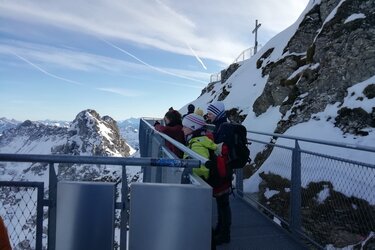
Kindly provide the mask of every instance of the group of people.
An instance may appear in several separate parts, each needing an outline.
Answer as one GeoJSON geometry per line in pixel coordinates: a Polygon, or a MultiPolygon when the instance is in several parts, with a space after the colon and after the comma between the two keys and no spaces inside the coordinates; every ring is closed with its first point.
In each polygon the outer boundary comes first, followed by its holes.
{"type": "MultiPolygon", "coordinates": [[[[194,104],[189,104],[188,109],[188,113],[183,116],[176,110],[171,109],[165,114],[163,126],[158,121],[154,125],[155,129],[169,136],[179,142],[185,145],[193,151],[210,160],[210,154],[214,153],[216,157],[220,157],[225,162],[226,153],[225,145],[217,138],[222,138],[220,130],[220,125],[227,121],[224,102],[215,102],[208,105],[206,115],[201,108],[195,109],[194,104]],[[212,132],[207,130],[207,123],[215,125],[212,132]]],[[[213,240],[215,245],[219,245],[230,242],[231,210],[230,208],[229,197],[231,189],[231,179],[226,179],[218,185],[211,185],[213,188],[213,195],[216,200],[218,216],[218,220],[216,226],[213,230],[213,240]]],[[[193,173],[199,176],[210,184],[210,179],[213,179],[210,175],[210,167],[213,167],[212,164],[206,164],[194,169],[193,173]]],[[[189,156],[167,141],[166,145],[177,157],[187,159],[189,156]]],[[[182,175],[181,183],[185,184],[190,183],[189,178],[189,169],[185,169],[182,175]]]]}

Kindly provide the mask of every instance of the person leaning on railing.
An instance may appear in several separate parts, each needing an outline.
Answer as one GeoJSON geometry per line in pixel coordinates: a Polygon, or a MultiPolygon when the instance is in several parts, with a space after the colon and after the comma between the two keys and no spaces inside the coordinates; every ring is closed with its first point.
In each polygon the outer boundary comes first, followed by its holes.
{"type": "MultiPolygon", "coordinates": [[[[182,120],[181,115],[178,111],[171,109],[165,114],[164,120],[165,126],[161,125],[158,121],[156,122],[155,122],[154,126],[156,130],[169,136],[179,142],[183,144],[185,144],[185,138],[182,129],[182,120]]],[[[182,158],[183,156],[183,152],[171,143],[167,141],[166,140],[166,145],[177,157],[182,158]]]]}
{"type": "Polygon", "coordinates": [[[11,250],[11,248],[8,233],[2,218],[0,215],[0,250],[11,250]]]}

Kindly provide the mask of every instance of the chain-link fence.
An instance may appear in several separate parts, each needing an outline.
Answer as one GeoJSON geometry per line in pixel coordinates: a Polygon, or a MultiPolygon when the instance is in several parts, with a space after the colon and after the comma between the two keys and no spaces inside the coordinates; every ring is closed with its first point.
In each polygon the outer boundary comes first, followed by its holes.
{"type": "Polygon", "coordinates": [[[344,159],[334,158],[310,152],[302,152],[301,155],[302,168],[301,172],[302,184],[301,199],[302,231],[322,246],[336,248],[353,247],[371,237],[375,229],[375,169],[366,164],[352,161],[344,159]]]}
{"type": "MultiPolygon", "coordinates": [[[[169,160],[156,160],[148,158],[102,157],[59,155],[33,155],[11,154],[0,154],[0,162],[36,162],[45,163],[49,172],[48,181],[44,181],[48,185],[47,200],[43,199],[44,190],[43,183],[33,182],[0,182],[0,203],[1,207],[0,214],[3,218],[8,228],[14,249],[55,249],[56,244],[57,186],[58,181],[65,180],[65,178],[78,173],[83,170],[88,170],[86,177],[78,180],[83,181],[105,181],[106,177],[110,181],[115,182],[117,187],[117,193],[121,193],[116,198],[115,206],[117,213],[114,223],[116,227],[114,232],[116,241],[114,245],[114,249],[126,249],[127,237],[127,229],[129,206],[128,177],[126,173],[126,166],[183,167],[197,167],[200,161],[194,160],[179,160],[175,159],[169,160]],[[79,172],[67,173],[72,170],[68,166],[60,171],[58,164],[69,164],[65,166],[80,165],[74,170],[79,172]],[[43,206],[49,207],[43,217],[43,206]],[[98,180],[97,177],[98,173],[102,174],[98,180]],[[56,176],[56,170],[61,174],[56,176]]],[[[76,177],[68,180],[77,180],[76,177]]]]}
{"type": "Polygon", "coordinates": [[[272,134],[252,132],[251,140],[251,153],[252,163],[244,168],[244,193],[246,198],[255,204],[261,210],[274,219],[277,223],[300,236],[301,235],[311,243],[310,247],[333,249],[342,248],[375,249],[375,165],[311,151],[300,149],[298,142],[303,141],[304,147],[309,143],[308,148],[319,148],[321,152],[326,146],[335,147],[328,152],[337,152],[341,156],[345,149],[351,156],[355,155],[352,150],[358,151],[358,155],[366,155],[374,158],[375,149],[357,146],[341,145],[333,143],[323,142],[272,134]],[[282,139],[285,143],[279,143],[282,139]],[[278,144],[276,138],[280,139],[278,144]],[[295,147],[291,146],[295,142],[295,147]],[[311,146],[312,142],[316,146],[311,146]]]}
{"type": "Polygon", "coordinates": [[[22,249],[41,249],[42,243],[42,232],[43,208],[43,190],[44,184],[40,182],[39,183],[33,182],[10,182],[0,181],[0,201],[1,205],[0,210],[0,214],[4,220],[5,224],[7,228],[12,248],[13,250],[22,249]]]}

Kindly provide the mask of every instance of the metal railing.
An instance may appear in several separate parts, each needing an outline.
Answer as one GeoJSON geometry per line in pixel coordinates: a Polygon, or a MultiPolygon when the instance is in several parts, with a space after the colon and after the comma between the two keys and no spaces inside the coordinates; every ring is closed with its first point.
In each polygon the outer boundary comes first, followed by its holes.
{"type": "MultiPolygon", "coordinates": [[[[251,144],[250,149],[252,158],[260,165],[258,170],[248,179],[243,179],[243,170],[235,170],[235,192],[247,202],[260,210],[278,224],[291,232],[295,237],[302,238],[313,248],[342,247],[353,245],[355,241],[362,243],[374,236],[375,224],[375,165],[326,154],[329,148],[334,148],[334,152],[338,153],[340,148],[342,155],[350,151],[359,151],[365,157],[375,159],[375,148],[350,144],[339,143],[278,134],[248,131],[248,140],[251,144]],[[263,153],[265,159],[259,160],[254,156],[258,153],[263,153]],[[311,148],[316,148],[326,153],[316,152],[311,148]],[[251,185],[258,191],[251,191],[251,185]]],[[[168,137],[163,135],[164,139],[182,149],[181,144],[168,137]]],[[[148,129],[152,130],[147,123],[148,129]]]]}
{"type": "MultiPolygon", "coordinates": [[[[241,190],[245,199],[253,204],[259,209],[273,217],[281,225],[289,229],[292,233],[309,241],[312,246],[320,248],[330,247],[343,247],[352,246],[373,237],[375,230],[375,173],[375,165],[327,154],[331,151],[349,154],[350,150],[360,151],[362,155],[366,153],[368,158],[375,159],[375,148],[310,139],[298,137],[252,131],[248,131],[248,137],[251,144],[250,149],[253,157],[259,166],[252,164],[257,170],[249,179],[245,180],[247,189],[241,190]],[[254,157],[258,153],[266,155],[264,160],[254,157]],[[315,152],[312,148],[317,148],[322,152],[315,152]],[[260,139],[263,135],[266,138],[260,139]]],[[[236,181],[242,182],[240,175],[236,181]]]]}
{"type": "Polygon", "coordinates": [[[0,213],[5,221],[8,222],[7,226],[9,237],[11,242],[16,242],[19,244],[14,244],[14,249],[42,249],[43,216],[43,200],[44,182],[20,182],[0,181],[0,194],[2,202],[2,206],[0,208],[0,213]]]}
{"type": "MultiPolygon", "coordinates": [[[[157,120],[162,123],[163,121],[160,119],[141,119],[139,133],[139,141],[141,156],[148,156],[175,159],[179,158],[165,146],[165,141],[168,141],[178,148],[193,159],[197,160],[200,164],[204,164],[208,159],[205,158],[165,134],[161,133],[157,131],[153,128],[152,124],[157,120]]],[[[147,168],[143,168],[143,174],[144,182],[169,182],[180,183],[181,169],[177,168],[170,170],[166,168],[165,169],[159,168],[153,169],[147,168]],[[171,180],[170,176],[176,176],[171,180]]],[[[201,184],[205,182],[200,178],[196,176],[190,175],[191,182],[197,182],[198,179],[201,184]]]]}
{"type": "MultiPolygon", "coordinates": [[[[309,139],[299,137],[253,131],[248,131],[248,135],[252,157],[256,164],[249,165],[257,170],[250,178],[244,180],[242,170],[236,170],[236,191],[243,199],[271,217],[278,224],[288,229],[296,236],[308,240],[313,248],[353,246],[357,242],[363,242],[374,236],[375,228],[375,165],[320,152],[316,152],[310,149],[328,147],[346,151],[353,150],[366,153],[368,157],[374,158],[375,148],[309,139]],[[253,157],[260,152],[263,157],[253,157]]],[[[43,199],[43,205],[48,208],[48,249],[54,249],[56,214],[56,187],[57,179],[54,163],[118,165],[122,167],[121,201],[116,203],[116,208],[121,210],[121,226],[120,246],[127,242],[126,231],[128,206],[127,202],[128,186],[126,175],[126,166],[143,166],[144,182],[166,182],[179,183],[181,175],[181,169],[197,167],[207,160],[164,134],[155,131],[152,125],[153,119],[142,119],[140,124],[139,137],[142,158],[96,157],[70,156],[52,155],[53,156],[0,154],[0,162],[40,162],[49,164],[49,182],[48,199],[43,199]],[[166,140],[194,158],[193,160],[180,160],[164,146],[166,140]],[[166,166],[161,168],[156,166],[166,166]]],[[[191,182],[201,185],[205,185],[201,178],[190,175],[191,182]]],[[[36,241],[41,237],[41,231],[37,232],[36,241]]]]}
{"type": "Polygon", "coordinates": [[[28,195],[27,200],[25,195],[18,192],[14,195],[14,203],[10,204],[6,199],[8,197],[0,197],[4,207],[8,207],[6,204],[15,209],[11,218],[5,218],[6,225],[11,233],[10,237],[14,245],[15,249],[42,249],[43,230],[41,230],[43,207],[48,207],[48,239],[47,243],[43,245],[49,249],[55,249],[56,241],[56,204],[58,176],[56,174],[55,163],[78,164],[91,164],[116,165],[122,167],[121,181],[117,184],[121,183],[121,201],[116,203],[116,209],[120,210],[120,247],[126,245],[127,239],[127,227],[128,221],[127,216],[129,207],[127,202],[128,192],[128,184],[126,176],[126,166],[147,166],[147,168],[155,167],[178,168],[192,168],[200,166],[200,161],[192,159],[188,160],[174,159],[158,159],[149,157],[137,158],[108,157],[84,156],[54,155],[33,155],[11,154],[0,154],[0,162],[36,162],[48,164],[49,178],[48,198],[43,198],[44,189],[42,183],[28,182],[0,182],[0,188],[10,187],[13,192],[21,187],[32,188],[37,187],[38,198],[36,202],[33,194],[28,195]],[[14,234],[25,235],[26,241],[19,240],[14,234]],[[27,208],[32,205],[34,208],[27,208]],[[24,211],[28,211],[26,216],[24,211]],[[12,221],[17,221],[16,224],[12,221]]]}
{"type": "MultiPolygon", "coordinates": [[[[251,48],[246,49],[239,54],[236,58],[230,65],[234,64],[235,63],[239,63],[246,60],[251,58],[254,54],[255,55],[254,51],[254,47],[249,47],[251,48]]],[[[210,78],[210,82],[208,83],[220,82],[221,80],[221,70],[220,72],[213,74],[211,74],[210,78]]],[[[259,48],[263,47],[261,46],[263,45],[258,45],[259,48]]]]}
{"type": "Polygon", "coordinates": [[[236,59],[234,60],[232,64],[234,63],[238,63],[246,60],[250,58],[255,54],[254,51],[254,47],[249,47],[251,48],[246,49],[240,53],[236,59]]]}

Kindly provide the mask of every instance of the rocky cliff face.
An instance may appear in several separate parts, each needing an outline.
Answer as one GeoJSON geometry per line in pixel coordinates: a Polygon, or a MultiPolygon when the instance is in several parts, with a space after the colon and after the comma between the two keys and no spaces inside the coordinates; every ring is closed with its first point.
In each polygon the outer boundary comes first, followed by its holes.
{"type": "MultiPolygon", "coordinates": [[[[353,0],[349,1],[327,0],[314,7],[306,14],[297,31],[289,41],[283,52],[283,58],[275,62],[263,63],[258,62],[262,69],[262,74],[269,76],[263,93],[258,97],[253,106],[254,111],[258,116],[264,113],[271,106],[280,106],[280,111],[283,115],[275,131],[283,134],[287,129],[296,124],[311,119],[314,114],[324,111],[328,104],[343,103],[345,97],[353,93],[348,93],[348,88],[373,76],[375,71],[375,30],[374,1],[353,0]]],[[[375,115],[375,108],[369,113],[363,110],[350,110],[353,120],[363,120],[363,127],[375,127],[374,119],[375,115]]],[[[340,117],[347,116],[348,112],[346,106],[341,106],[338,112],[338,117],[335,124],[345,132],[360,133],[360,131],[350,129],[350,124],[344,122],[340,117]]],[[[266,52],[261,57],[263,61],[268,57],[266,52]]],[[[375,82],[367,87],[373,90],[375,82]]],[[[372,99],[370,95],[363,94],[365,98],[372,99]]]]}
{"type": "Polygon", "coordinates": [[[130,148],[121,137],[119,131],[116,121],[106,115],[102,119],[95,110],[85,110],[78,114],[68,130],[68,138],[65,144],[57,146],[52,149],[52,153],[59,154],[84,155],[113,156],[129,156],[130,148]]]}
{"type": "MultiPolygon", "coordinates": [[[[223,101],[227,109],[227,113],[230,118],[245,125],[249,130],[298,136],[308,138],[374,147],[375,141],[375,0],[311,0],[305,10],[296,23],[273,38],[255,55],[230,72],[225,82],[210,83],[193,103],[197,107],[205,107],[213,101],[223,101]]],[[[336,169],[328,174],[322,174],[327,168],[327,164],[320,165],[305,158],[301,166],[304,179],[302,190],[302,222],[305,232],[324,246],[370,249],[374,248],[374,222],[375,214],[373,197],[367,190],[373,185],[370,179],[375,175],[371,168],[354,167],[350,169],[336,169]],[[357,186],[348,184],[354,175],[359,175],[357,186]],[[361,191],[364,195],[348,194],[347,190],[361,191]],[[310,177],[318,173],[320,177],[314,180],[310,177]],[[358,174],[363,170],[367,170],[366,174],[358,174]]],[[[289,218],[290,180],[290,156],[277,150],[273,146],[254,143],[250,146],[253,162],[244,168],[244,188],[245,192],[253,193],[263,205],[270,208],[283,218],[289,218]]],[[[344,150],[338,150],[332,155],[339,157],[370,164],[374,163],[371,157],[362,157],[344,150]]],[[[311,146],[307,150],[324,154],[329,154],[320,146],[311,146]]],[[[275,137],[269,138],[270,142],[289,146],[291,145],[275,137]]],[[[257,139],[264,140],[264,137],[249,133],[257,139]]],[[[336,161],[335,168],[340,164],[336,161]]]]}
{"type": "Polygon", "coordinates": [[[248,119],[251,127],[251,121],[266,114],[270,108],[277,108],[280,113],[280,118],[270,132],[283,133],[297,124],[314,119],[321,119],[316,114],[322,112],[330,105],[337,105],[337,115],[328,118],[345,133],[351,133],[355,135],[366,135],[365,128],[375,128],[375,108],[365,109],[361,107],[354,109],[345,103],[345,99],[355,95],[357,102],[371,102],[375,107],[375,82],[372,78],[375,74],[375,26],[375,2],[370,0],[311,0],[306,11],[296,23],[295,32],[291,26],[268,43],[255,55],[250,59],[232,68],[225,81],[212,83],[202,90],[201,96],[194,102],[197,106],[206,106],[210,102],[219,100],[224,102],[228,110],[235,108],[241,115],[241,121],[246,120],[248,114],[252,115],[248,119]],[[371,81],[359,91],[350,91],[350,88],[355,86],[366,80],[371,81]],[[242,93],[248,93],[247,97],[242,93]]]}

